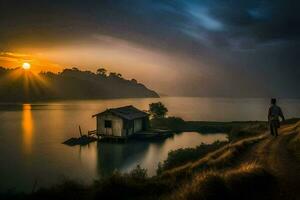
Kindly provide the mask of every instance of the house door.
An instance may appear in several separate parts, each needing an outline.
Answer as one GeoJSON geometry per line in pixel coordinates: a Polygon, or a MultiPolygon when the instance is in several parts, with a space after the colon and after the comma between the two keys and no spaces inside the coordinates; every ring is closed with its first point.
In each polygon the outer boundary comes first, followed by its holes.
{"type": "Polygon", "coordinates": [[[112,128],[112,121],[110,120],[105,120],[104,123],[104,125],[106,132],[105,134],[108,135],[113,135],[112,128]]]}

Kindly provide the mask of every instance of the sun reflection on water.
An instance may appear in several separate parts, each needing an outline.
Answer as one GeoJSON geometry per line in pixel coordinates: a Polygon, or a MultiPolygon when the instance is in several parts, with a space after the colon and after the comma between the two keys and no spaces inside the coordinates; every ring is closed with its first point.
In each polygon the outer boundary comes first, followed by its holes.
{"type": "Polygon", "coordinates": [[[30,154],[32,150],[33,129],[33,122],[31,110],[31,105],[29,104],[23,104],[22,121],[23,142],[24,150],[26,154],[30,154]]]}

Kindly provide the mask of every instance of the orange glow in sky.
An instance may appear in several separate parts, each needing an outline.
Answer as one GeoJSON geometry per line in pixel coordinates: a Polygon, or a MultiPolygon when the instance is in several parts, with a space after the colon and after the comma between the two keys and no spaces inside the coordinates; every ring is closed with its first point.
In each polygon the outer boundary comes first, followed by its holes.
{"type": "Polygon", "coordinates": [[[121,73],[125,79],[136,79],[152,89],[162,91],[167,90],[164,87],[174,83],[174,80],[178,81],[178,77],[183,77],[185,73],[190,71],[189,68],[194,65],[193,60],[186,61],[186,59],[179,56],[167,53],[159,50],[146,47],[139,44],[118,38],[102,35],[95,35],[93,42],[70,43],[53,46],[27,46],[16,47],[10,52],[0,52],[0,66],[12,68],[21,67],[25,63],[30,64],[30,72],[36,73],[50,71],[55,73],[60,72],[65,68],[70,68],[75,67],[81,70],[89,70],[95,73],[98,68],[102,67],[106,68],[109,72],[114,72],[121,73]],[[153,77],[160,77],[157,81],[153,81],[153,77]]]}
{"type": "Polygon", "coordinates": [[[58,72],[61,71],[62,67],[58,64],[57,65],[54,61],[50,61],[46,59],[41,56],[31,53],[26,53],[6,52],[0,52],[0,66],[11,68],[15,68],[20,67],[26,70],[30,69],[30,71],[37,73],[44,71],[58,72]]]}
{"type": "Polygon", "coordinates": [[[22,68],[26,70],[28,70],[32,67],[31,66],[29,63],[25,62],[24,64],[23,62],[22,68]]]}

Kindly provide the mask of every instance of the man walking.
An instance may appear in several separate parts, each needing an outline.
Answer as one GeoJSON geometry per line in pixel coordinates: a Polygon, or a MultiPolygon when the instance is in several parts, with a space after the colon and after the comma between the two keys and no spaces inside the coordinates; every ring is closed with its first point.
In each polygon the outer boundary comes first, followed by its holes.
{"type": "Polygon", "coordinates": [[[268,115],[268,119],[270,127],[271,135],[275,136],[276,138],[278,135],[278,128],[280,127],[280,123],[279,116],[283,121],[285,120],[284,116],[280,107],[276,105],[276,100],[277,99],[273,98],[271,100],[271,107],[269,109],[268,115]]]}

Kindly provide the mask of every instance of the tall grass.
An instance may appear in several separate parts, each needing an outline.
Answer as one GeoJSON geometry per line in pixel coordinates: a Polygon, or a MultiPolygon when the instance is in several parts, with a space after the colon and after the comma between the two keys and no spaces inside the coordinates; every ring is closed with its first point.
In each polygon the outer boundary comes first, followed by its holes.
{"type": "Polygon", "coordinates": [[[168,170],[164,171],[160,176],[173,179],[178,181],[178,179],[191,177],[193,173],[198,172],[202,170],[206,170],[210,168],[215,169],[230,168],[242,161],[241,158],[246,151],[252,146],[258,142],[266,138],[266,136],[262,135],[244,139],[234,143],[231,143],[217,150],[207,154],[206,156],[194,162],[191,162],[181,166],[168,170]]]}
{"type": "Polygon", "coordinates": [[[194,148],[182,148],[175,150],[170,151],[166,160],[162,163],[160,163],[156,174],[160,174],[164,171],[186,164],[186,163],[195,161],[203,157],[209,153],[218,149],[229,143],[227,142],[223,142],[217,141],[211,144],[206,144],[202,143],[202,144],[194,148]]]}
{"type": "MultiPolygon", "coordinates": [[[[300,161],[300,134],[294,134],[296,135],[292,138],[291,139],[288,144],[287,148],[296,159],[299,163],[300,161]]],[[[291,127],[293,129],[288,131],[294,131],[292,132],[299,133],[300,131],[300,120],[299,122],[295,124],[295,125],[291,127]]]]}
{"type": "Polygon", "coordinates": [[[248,164],[244,164],[235,169],[224,171],[209,170],[204,172],[200,173],[193,178],[192,181],[182,185],[183,186],[171,196],[165,199],[184,200],[214,200],[221,199],[225,200],[228,199],[232,200],[239,199],[247,200],[262,199],[273,199],[275,194],[277,190],[277,185],[274,177],[268,172],[261,167],[252,162],[248,164]]]}
{"type": "Polygon", "coordinates": [[[248,124],[238,125],[234,126],[228,134],[228,137],[229,141],[235,141],[240,140],[240,139],[258,135],[267,130],[268,128],[268,124],[265,122],[253,122],[248,124]]]}

